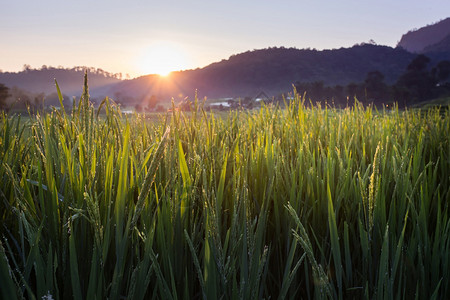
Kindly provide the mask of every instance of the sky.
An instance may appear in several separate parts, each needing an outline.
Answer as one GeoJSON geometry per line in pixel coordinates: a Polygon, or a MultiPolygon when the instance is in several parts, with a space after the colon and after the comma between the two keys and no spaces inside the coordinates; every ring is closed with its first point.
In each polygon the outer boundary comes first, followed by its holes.
{"type": "Polygon", "coordinates": [[[285,0],[271,1],[267,0],[251,1],[239,0],[217,1],[192,1],[96,0],[42,0],[38,1],[10,0],[1,0],[0,21],[0,71],[20,71],[26,63],[33,68],[39,68],[43,65],[58,67],[90,66],[114,73],[128,74],[131,78],[147,74],[165,74],[171,71],[199,68],[245,51],[270,47],[285,47],[327,49],[350,47],[355,44],[374,40],[377,44],[395,47],[402,35],[410,30],[434,23],[450,16],[450,0],[377,0],[293,1],[285,0]]]}

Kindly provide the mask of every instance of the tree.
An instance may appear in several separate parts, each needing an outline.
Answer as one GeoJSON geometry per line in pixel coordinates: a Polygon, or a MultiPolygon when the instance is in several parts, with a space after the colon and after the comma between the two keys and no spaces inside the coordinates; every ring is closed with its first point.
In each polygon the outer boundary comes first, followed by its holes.
{"type": "Polygon", "coordinates": [[[136,112],[138,112],[139,113],[143,111],[141,110],[143,110],[141,105],[140,104],[136,104],[134,107],[136,112]]]}
{"type": "Polygon", "coordinates": [[[157,103],[159,102],[157,97],[155,95],[151,95],[151,96],[147,101],[147,105],[146,110],[149,111],[153,111],[156,106],[157,103]]]}
{"type": "Polygon", "coordinates": [[[333,99],[335,104],[345,105],[346,103],[346,97],[344,91],[344,87],[340,85],[336,85],[333,90],[333,99]]]}
{"type": "Polygon", "coordinates": [[[346,86],[347,98],[350,102],[354,100],[355,98],[359,101],[361,101],[364,97],[363,98],[363,94],[361,91],[361,87],[359,84],[352,82],[346,86]]]}
{"type": "Polygon", "coordinates": [[[430,61],[430,59],[426,56],[422,54],[421,54],[417,56],[416,56],[410,64],[408,65],[407,70],[408,71],[422,72],[426,71],[427,66],[430,61]]]}
{"type": "Polygon", "coordinates": [[[39,93],[34,96],[34,106],[38,109],[44,109],[45,97],[45,93],[39,93]]]}
{"type": "Polygon", "coordinates": [[[324,100],[324,82],[322,81],[316,81],[311,83],[310,96],[309,98],[314,102],[318,102],[324,100]]]}
{"type": "Polygon", "coordinates": [[[406,72],[399,78],[394,87],[394,92],[395,100],[401,103],[408,104],[427,100],[434,97],[434,89],[437,83],[434,77],[430,73],[427,68],[430,59],[424,55],[420,54],[408,65],[406,72]]]}
{"type": "Polygon", "coordinates": [[[28,64],[24,64],[23,67],[23,71],[26,72],[30,71],[31,69],[31,65],[28,64]]]}
{"type": "Polygon", "coordinates": [[[368,73],[364,83],[367,98],[366,100],[370,102],[376,102],[384,100],[385,102],[389,94],[388,87],[384,81],[384,75],[379,71],[372,71],[368,73]]]}
{"type": "Polygon", "coordinates": [[[450,78],[450,61],[445,60],[440,62],[439,62],[435,68],[433,68],[432,73],[438,83],[442,83],[446,81],[446,80],[450,78]]]}
{"type": "Polygon", "coordinates": [[[0,83],[0,110],[2,110],[6,109],[6,99],[10,96],[9,92],[9,88],[5,86],[6,85],[0,83]]]}

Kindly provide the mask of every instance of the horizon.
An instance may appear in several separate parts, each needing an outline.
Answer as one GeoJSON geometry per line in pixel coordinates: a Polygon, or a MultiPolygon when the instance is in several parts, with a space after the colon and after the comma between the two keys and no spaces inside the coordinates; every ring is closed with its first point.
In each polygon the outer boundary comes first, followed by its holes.
{"type": "Polygon", "coordinates": [[[450,3],[441,0],[425,3],[418,1],[408,1],[367,3],[349,0],[339,2],[323,1],[319,3],[299,3],[294,1],[246,3],[231,1],[226,4],[210,3],[206,1],[196,1],[192,3],[176,2],[152,4],[133,1],[125,3],[103,0],[88,4],[84,1],[62,4],[53,0],[29,3],[21,0],[6,3],[0,17],[0,27],[4,32],[0,56],[9,58],[0,64],[1,72],[20,72],[25,64],[39,70],[43,65],[55,67],[72,68],[76,66],[87,66],[113,73],[129,74],[131,78],[152,74],[166,75],[170,72],[200,68],[242,52],[277,47],[320,50],[346,48],[373,40],[378,45],[395,47],[403,34],[415,29],[438,22],[448,17],[445,12],[450,11],[450,3]]]}
{"type": "MultiPolygon", "coordinates": [[[[155,73],[141,74],[135,77],[126,78],[126,75],[130,75],[122,72],[110,72],[109,70],[100,68],[95,66],[65,66],[59,65],[57,66],[44,64],[44,65],[38,67],[32,66],[28,64],[24,64],[20,70],[11,71],[0,69],[0,73],[18,73],[26,71],[25,68],[32,71],[38,71],[44,68],[48,69],[67,70],[76,69],[76,71],[89,71],[92,69],[97,71],[99,70],[114,76],[122,74],[122,80],[130,79],[134,79],[143,76],[149,76],[147,75],[165,77],[170,74],[161,74],[155,73]]],[[[233,56],[244,54],[248,52],[252,52],[266,50],[273,48],[278,49],[290,49],[312,51],[330,51],[340,49],[348,49],[359,46],[367,45],[371,45],[383,47],[392,47],[388,45],[374,44],[373,41],[358,43],[351,46],[335,48],[319,49],[307,47],[305,48],[288,47],[282,46],[277,46],[248,50],[237,53],[232,54],[225,58],[218,59],[217,61],[213,61],[202,67],[197,67],[186,69],[174,70],[169,73],[179,72],[190,71],[207,67],[210,65],[221,62],[221,61],[228,60],[233,56]]]]}

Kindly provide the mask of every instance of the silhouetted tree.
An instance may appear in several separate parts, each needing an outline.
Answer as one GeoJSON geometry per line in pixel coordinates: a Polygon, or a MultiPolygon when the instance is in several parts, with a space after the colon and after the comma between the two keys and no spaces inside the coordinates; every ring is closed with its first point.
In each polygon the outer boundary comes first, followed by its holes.
{"type": "Polygon", "coordinates": [[[407,71],[412,71],[421,72],[426,71],[428,63],[430,62],[430,59],[426,56],[422,54],[421,54],[417,56],[413,59],[413,60],[407,67],[407,71]]]}
{"type": "Polygon", "coordinates": [[[432,74],[435,78],[438,83],[440,83],[444,82],[448,79],[450,78],[450,61],[445,60],[438,63],[435,68],[432,69],[432,74]]]}
{"type": "Polygon", "coordinates": [[[389,95],[389,89],[387,85],[384,81],[384,76],[381,72],[377,71],[372,71],[368,73],[364,83],[365,90],[367,98],[366,101],[375,103],[388,100],[386,99],[389,95]]]}
{"type": "Polygon", "coordinates": [[[312,83],[310,91],[310,97],[309,97],[313,102],[316,101],[320,101],[324,100],[324,82],[322,81],[317,81],[312,83]]]}
{"type": "Polygon", "coordinates": [[[346,102],[346,97],[344,91],[344,87],[340,85],[336,85],[334,88],[333,95],[333,99],[335,104],[345,104],[346,102]]]}
{"type": "MultiPolygon", "coordinates": [[[[332,86],[325,86],[322,81],[318,81],[314,82],[305,83],[301,82],[296,82],[295,87],[298,94],[303,96],[305,94],[307,99],[311,100],[313,103],[320,102],[325,102],[330,105],[345,106],[347,102],[347,96],[344,87],[340,85],[332,86]]],[[[358,85],[355,83],[355,90],[359,89],[358,85]]]]}
{"type": "Polygon", "coordinates": [[[24,64],[23,67],[23,71],[26,72],[30,71],[31,69],[31,65],[28,64],[24,64]]]}
{"type": "Polygon", "coordinates": [[[394,96],[396,101],[405,105],[433,98],[434,94],[433,92],[436,85],[436,81],[427,69],[427,65],[430,61],[430,59],[424,55],[420,54],[408,65],[406,72],[399,78],[394,87],[394,96]]]}
{"type": "Polygon", "coordinates": [[[147,105],[145,109],[148,111],[153,111],[155,109],[156,105],[159,101],[157,97],[158,96],[152,95],[151,94],[150,98],[148,98],[147,102],[146,100],[147,105]]]}
{"type": "Polygon", "coordinates": [[[363,93],[360,85],[356,83],[352,82],[353,83],[349,83],[346,87],[347,98],[350,102],[351,103],[354,99],[355,98],[359,100],[357,101],[362,101],[363,97],[364,99],[364,95],[363,93]]]}
{"type": "Polygon", "coordinates": [[[2,110],[6,109],[6,99],[10,96],[9,92],[9,88],[5,86],[6,85],[0,83],[0,110],[2,110]]]}
{"type": "Polygon", "coordinates": [[[40,93],[34,96],[34,106],[39,109],[44,109],[45,98],[45,94],[44,93],[40,93]]]}
{"type": "Polygon", "coordinates": [[[141,105],[140,104],[136,104],[135,107],[135,111],[139,113],[139,112],[143,112],[141,111],[143,110],[141,105]]]}

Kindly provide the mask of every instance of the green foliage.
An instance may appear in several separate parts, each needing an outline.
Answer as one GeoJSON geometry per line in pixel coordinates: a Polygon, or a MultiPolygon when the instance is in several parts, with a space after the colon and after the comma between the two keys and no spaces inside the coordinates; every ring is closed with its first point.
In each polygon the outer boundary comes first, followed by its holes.
{"type": "Polygon", "coordinates": [[[450,74],[450,62],[445,60],[441,61],[434,67],[430,71],[428,68],[429,58],[421,54],[416,57],[410,62],[405,71],[397,80],[397,82],[391,86],[385,83],[383,74],[379,71],[371,71],[367,73],[366,78],[363,83],[356,83],[352,82],[344,86],[325,86],[323,81],[309,82],[296,82],[295,87],[298,92],[307,96],[312,101],[319,101],[323,103],[331,103],[337,106],[344,107],[348,106],[350,100],[356,98],[366,105],[373,104],[379,106],[380,108],[384,105],[390,105],[396,102],[405,107],[411,107],[420,102],[428,101],[434,98],[438,98],[445,97],[450,95],[450,84],[448,81],[450,74]]]}
{"type": "Polygon", "coordinates": [[[449,112],[436,109],[406,111],[366,108],[359,103],[342,110],[316,106],[306,109],[302,98],[296,93],[285,109],[263,106],[259,111],[234,111],[221,117],[206,113],[196,100],[186,115],[175,108],[158,122],[150,122],[141,115],[125,116],[106,97],[97,111],[91,106],[86,79],[83,96],[70,108],[66,105],[45,115],[38,114],[26,120],[2,113],[0,123],[0,264],[1,294],[3,298],[58,299],[160,299],[365,298],[428,298],[445,299],[450,297],[450,223],[449,219],[450,181],[449,112]]]}
{"type": "Polygon", "coordinates": [[[427,69],[427,66],[430,61],[430,59],[424,55],[418,55],[408,66],[406,71],[397,81],[394,87],[394,94],[397,101],[411,104],[426,100],[435,97],[433,89],[438,81],[434,77],[427,69]]]}

